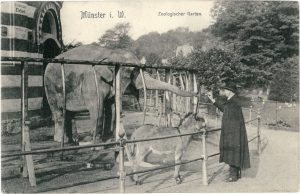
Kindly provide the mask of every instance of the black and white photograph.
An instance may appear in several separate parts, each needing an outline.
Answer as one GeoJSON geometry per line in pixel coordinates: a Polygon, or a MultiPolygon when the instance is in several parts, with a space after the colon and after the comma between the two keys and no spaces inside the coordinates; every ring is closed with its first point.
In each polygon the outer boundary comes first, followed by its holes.
{"type": "Polygon", "coordinates": [[[1,69],[0,73],[1,155],[1,193],[249,193],[300,193],[299,82],[299,1],[185,0],[161,0],[37,1],[11,1],[1,0],[1,69]]]}

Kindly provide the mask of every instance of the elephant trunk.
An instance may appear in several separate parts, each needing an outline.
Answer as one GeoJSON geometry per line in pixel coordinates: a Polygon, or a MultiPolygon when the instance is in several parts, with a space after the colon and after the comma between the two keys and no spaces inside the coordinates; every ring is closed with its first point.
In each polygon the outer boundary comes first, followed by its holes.
{"type": "MultiPolygon", "coordinates": [[[[147,74],[144,74],[146,88],[152,90],[164,90],[172,92],[180,96],[187,97],[192,97],[198,95],[196,94],[198,93],[181,90],[177,87],[168,83],[155,79],[151,77],[147,74]]],[[[139,74],[136,79],[135,81],[135,85],[137,89],[142,89],[143,87],[141,75],[139,74]]]]}

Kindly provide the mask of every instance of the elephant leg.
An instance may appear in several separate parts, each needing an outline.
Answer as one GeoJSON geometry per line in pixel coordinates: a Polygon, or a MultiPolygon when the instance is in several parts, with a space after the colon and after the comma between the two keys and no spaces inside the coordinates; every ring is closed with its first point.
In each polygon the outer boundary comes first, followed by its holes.
{"type": "Polygon", "coordinates": [[[115,136],[116,138],[116,110],[115,103],[113,103],[111,104],[112,116],[111,121],[110,130],[114,138],[115,136]]]}
{"type": "Polygon", "coordinates": [[[84,79],[82,85],[82,93],[84,100],[86,106],[90,114],[90,121],[92,128],[90,131],[93,136],[94,142],[96,137],[96,136],[102,133],[103,125],[104,102],[105,95],[108,90],[104,85],[102,85],[100,81],[98,82],[99,96],[97,95],[95,81],[93,76],[95,76],[90,72],[89,72],[85,74],[84,79]]]}
{"type": "Polygon", "coordinates": [[[101,134],[103,129],[103,117],[104,109],[103,105],[104,101],[103,102],[103,98],[100,94],[99,104],[100,103],[98,108],[97,104],[98,106],[98,102],[97,98],[95,99],[91,99],[88,101],[87,108],[89,110],[90,116],[90,121],[92,128],[90,132],[94,136],[94,140],[95,142],[95,138],[101,134]]]}
{"type": "Polygon", "coordinates": [[[66,111],[66,115],[65,118],[64,118],[61,110],[60,110],[53,112],[54,128],[54,141],[59,142],[61,142],[63,133],[64,135],[64,142],[73,143],[74,143],[72,128],[72,123],[73,113],[69,111],[66,111]],[[63,119],[64,119],[65,119],[65,132],[63,129],[63,119]]]}
{"type": "Polygon", "coordinates": [[[61,142],[62,137],[63,133],[62,121],[63,117],[61,111],[58,110],[58,111],[53,112],[54,128],[54,141],[59,142],[61,142]]]}
{"type": "Polygon", "coordinates": [[[67,136],[69,144],[70,143],[74,143],[72,128],[72,119],[74,114],[73,113],[73,112],[67,110],[66,112],[65,123],[66,136],[67,136]]]}
{"type": "Polygon", "coordinates": [[[61,142],[63,134],[64,134],[64,142],[68,142],[69,140],[67,136],[66,137],[66,133],[64,133],[63,124],[63,115],[61,110],[57,110],[53,111],[54,128],[54,141],[57,142],[61,142]]]}
{"type": "Polygon", "coordinates": [[[102,139],[103,141],[107,141],[108,139],[113,138],[115,134],[114,135],[115,129],[115,108],[114,99],[107,99],[109,100],[105,101],[105,105],[104,111],[105,109],[104,118],[105,118],[104,123],[104,129],[102,135],[102,139]]]}
{"type": "MultiPolygon", "coordinates": [[[[180,165],[176,165],[175,168],[174,177],[176,181],[177,184],[180,184],[182,182],[182,178],[179,173],[181,165],[180,167],[180,165]]],[[[176,149],[175,154],[175,162],[176,164],[181,162],[182,157],[183,153],[183,150],[181,148],[177,148],[179,149],[176,149]]]]}
{"type": "MultiPolygon", "coordinates": [[[[93,128],[91,132],[91,133],[94,137],[95,138],[102,134],[103,130],[103,114],[104,110],[103,110],[102,106],[100,106],[98,111],[97,107],[90,107],[88,108],[90,112],[91,122],[93,128]]],[[[103,103],[104,102],[100,103],[103,104],[103,103]]],[[[95,139],[94,140],[95,142],[95,139]]]]}

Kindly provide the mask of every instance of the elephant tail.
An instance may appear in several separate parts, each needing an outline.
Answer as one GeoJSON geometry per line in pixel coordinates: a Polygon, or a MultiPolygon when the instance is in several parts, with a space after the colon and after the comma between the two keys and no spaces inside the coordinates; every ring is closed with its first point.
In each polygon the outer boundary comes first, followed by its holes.
{"type": "MultiPolygon", "coordinates": [[[[133,143],[131,144],[127,144],[128,148],[129,148],[130,156],[128,157],[132,158],[136,158],[135,157],[137,153],[137,143],[133,143]]],[[[136,133],[133,133],[130,139],[133,140],[135,140],[136,139],[135,134],[136,133]]]]}

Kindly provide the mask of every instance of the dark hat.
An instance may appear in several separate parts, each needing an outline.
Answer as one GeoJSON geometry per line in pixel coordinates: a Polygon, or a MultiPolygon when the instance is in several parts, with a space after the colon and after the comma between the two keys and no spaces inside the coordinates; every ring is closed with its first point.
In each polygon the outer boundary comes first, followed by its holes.
{"type": "Polygon", "coordinates": [[[231,82],[227,82],[227,83],[221,86],[220,88],[222,89],[226,89],[231,91],[235,93],[237,93],[237,87],[235,83],[231,82]]]}

